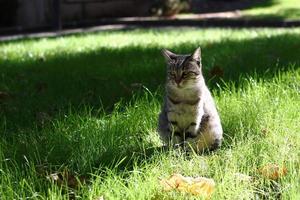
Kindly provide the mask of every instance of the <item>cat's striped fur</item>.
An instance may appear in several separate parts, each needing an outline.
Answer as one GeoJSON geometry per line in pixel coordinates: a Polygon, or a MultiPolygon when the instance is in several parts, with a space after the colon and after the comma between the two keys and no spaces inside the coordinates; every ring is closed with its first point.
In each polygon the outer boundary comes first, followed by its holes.
{"type": "Polygon", "coordinates": [[[158,131],[165,144],[182,145],[185,147],[192,147],[196,152],[201,152],[207,149],[212,151],[221,145],[223,131],[218,113],[213,99],[205,83],[202,73],[201,55],[200,48],[197,48],[193,54],[189,55],[178,55],[164,49],[162,52],[167,62],[167,79],[165,88],[166,92],[161,112],[159,116],[159,122],[158,131]]]}

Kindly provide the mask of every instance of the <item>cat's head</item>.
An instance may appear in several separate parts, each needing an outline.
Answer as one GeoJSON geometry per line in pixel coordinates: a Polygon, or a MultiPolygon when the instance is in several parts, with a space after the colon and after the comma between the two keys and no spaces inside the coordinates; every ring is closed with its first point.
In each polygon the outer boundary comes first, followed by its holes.
{"type": "Polygon", "coordinates": [[[187,87],[192,86],[198,81],[198,79],[202,77],[201,68],[201,51],[199,46],[191,55],[178,55],[166,49],[162,50],[162,54],[163,54],[166,60],[167,64],[167,84],[174,87],[183,88],[187,87]]]}

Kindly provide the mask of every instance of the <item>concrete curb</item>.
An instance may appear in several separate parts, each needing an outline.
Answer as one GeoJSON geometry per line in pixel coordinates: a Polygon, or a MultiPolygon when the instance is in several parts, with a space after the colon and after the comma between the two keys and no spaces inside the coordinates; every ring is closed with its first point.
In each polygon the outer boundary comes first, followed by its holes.
{"type": "Polygon", "coordinates": [[[180,19],[160,18],[154,17],[136,18],[131,18],[105,19],[98,21],[87,21],[75,24],[65,24],[63,30],[59,31],[54,31],[49,28],[45,27],[38,29],[13,31],[1,33],[0,29],[0,41],[14,40],[19,39],[28,38],[55,37],[64,35],[73,34],[84,32],[92,32],[110,30],[122,30],[138,28],[150,28],[173,27],[207,27],[240,28],[253,28],[257,27],[259,28],[263,27],[270,28],[281,28],[300,27],[300,20],[260,20],[232,19],[187,19],[180,19]]]}

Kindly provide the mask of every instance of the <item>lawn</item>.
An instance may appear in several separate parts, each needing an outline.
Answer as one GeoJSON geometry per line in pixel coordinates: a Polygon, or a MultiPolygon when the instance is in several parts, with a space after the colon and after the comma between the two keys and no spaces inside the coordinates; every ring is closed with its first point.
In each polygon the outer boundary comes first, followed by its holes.
{"type": "Polygon", "coordinates": [[[187,199],[200,199],[189,194],[174,191],[168,192],[163,191],[159,183],[160,179],[168,177],[174,173],[180,173],[186,176],[202,176],[214,179],[216,187],[210,199],[300,199],[300,94],[300,29],[154,29],[119,31],[109,31],[52,38],[26,39],[0,43],[0,177],[0,199],[92,199],[187,199]],[[157,118],[162,100],[165,75],[164,60],[160,53],[161,48],[168,48],[176,52],[189,53],[198,46],[202,47],[204,74],[206,81],[214,96],[220,113],[224,132],[224,143],[220,150],[203,155],[187,154],[179,149],[164,150],[156,132],[157,118]],[[287,169],[287,174],[279,179],[274,181],[262,176],[258,169],[269,164],[274,164],[287,169]],[[241,180],[237,173],[252,176],[252,181],[241,180]]]}
{"type": "Polygon", "coordinates": [[[300,18],[300,4],[299,0],[262,0],[254,6],[250,8],[243,11],[242,12],[242,16],[251,19],[268,19],[272,20],[276,19],[291,20],[299,20],[300,18]]]}

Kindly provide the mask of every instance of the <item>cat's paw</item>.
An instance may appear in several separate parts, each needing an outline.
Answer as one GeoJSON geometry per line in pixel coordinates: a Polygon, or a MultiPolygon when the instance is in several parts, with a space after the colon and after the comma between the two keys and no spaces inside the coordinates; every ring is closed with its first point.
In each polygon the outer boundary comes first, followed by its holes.
{"type": "Polygon", "coordinates": [[[222,139],[215,139],[214,143],[213,143],[209,149],[211,151],[212,151],[216,150],[220,148],[222,143],[222,139]]]}
{"type": "Polygon", "coordinates": [[[185,139],[192,138],[192,139],[197,137],[198,135],[194,132],[186,132],[185,135],[185,139]]]}

